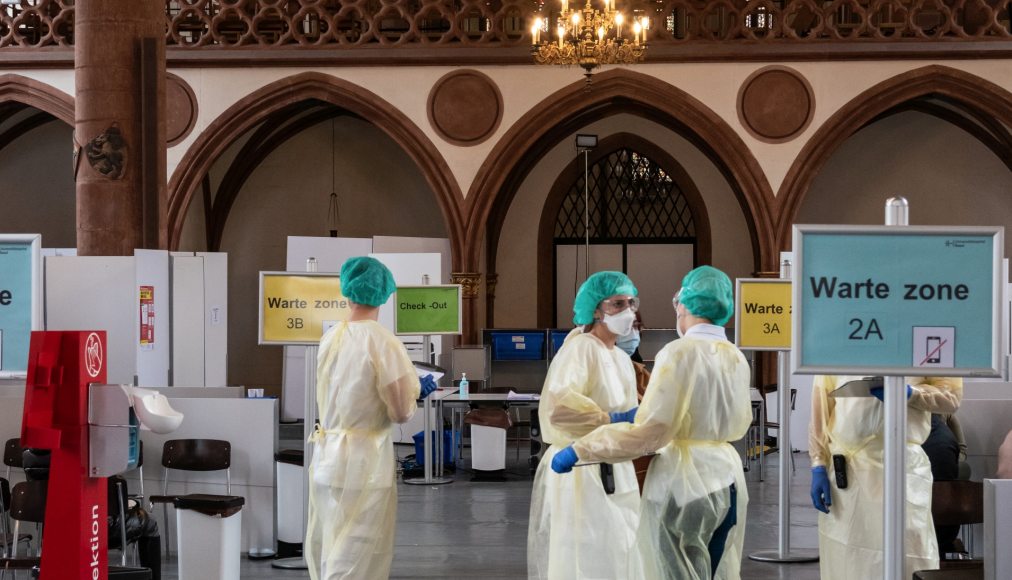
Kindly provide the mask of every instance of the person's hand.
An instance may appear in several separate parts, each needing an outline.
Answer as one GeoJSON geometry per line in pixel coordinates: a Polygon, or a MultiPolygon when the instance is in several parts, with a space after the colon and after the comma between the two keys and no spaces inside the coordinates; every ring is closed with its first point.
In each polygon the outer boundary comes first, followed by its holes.
{"type": "Polygon", "coordinates": [[[609,413],[611,423],[617,423],[624,422],[633,423],[638,409],[638,407],[636,407],[624,412],[613,412],[609,413]]]}
{"type": "Polygon", "coordinates": [[[551,464],[551,469],[557,473],[563,474],[572,471],[573,466],[579,461],[576,453],[571,446],[567,446],[554,455],[551,464]]]}
{"type": "Polygon", "coordinates": [[[437,385],[431,374],[425,376],[420,379],[421,391],[420,398],[424,399],[428,396],[433,392],[437,390],[437,385]]]}
{"type": "Polygon", "coordinates": [[[830,512],[829,508],[832,504],[831,492],[831,488],[827,473],[826,466],[818,466],[811,469],[812,478],[811,487],[811,498],[815,509],[827,514],[830,512]]]}
{"type": "MultiPolygon", "coordinates": [[[[870,389],[870,393],[875,397],[881,401],[884,401],[884,387],[874,387],[870,389]]],[[[906,397],[908,401],[911,397],[913,392],[911,385],[906,385],[906,397]]]]}

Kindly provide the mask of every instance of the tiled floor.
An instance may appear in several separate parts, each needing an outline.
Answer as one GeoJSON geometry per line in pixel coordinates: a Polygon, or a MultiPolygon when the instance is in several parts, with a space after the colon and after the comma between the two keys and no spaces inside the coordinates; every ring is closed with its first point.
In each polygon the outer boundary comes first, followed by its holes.
{"type": "MultiPolygon", "coordinates": [[[[526,578],[526,538],[532,478],[519,466],[514,466],[509,482],[501,483],[471,483],[467,473],[459,473],[454,483],[441,486],[400,486],[395,558],[391,578],[488,579],[526,578]]],[[[778,543],[777,530],[778,512],[777,455],[768,457],[765,482],[760,483],[754,470],[748,475],[750,500],[745,552],[775,549],[778,543]]],[[[801,548],[817,548],[815,513],[808,502],[808,459],[797,453],[797,471],[791,481],[792,545],[801,548]]],[[[768,564],[745,559],[741,578],[755,580],[813,580],[819,578],[818,564],[768,564]]],[[[243,559],[242,579],[293,578],[308,578],[308,573],[273,569],[268,562],[254,562],[243,559]]],[[[170,562],[162,577],[168,580],[177,580],[175,563],[170,562]]]]}

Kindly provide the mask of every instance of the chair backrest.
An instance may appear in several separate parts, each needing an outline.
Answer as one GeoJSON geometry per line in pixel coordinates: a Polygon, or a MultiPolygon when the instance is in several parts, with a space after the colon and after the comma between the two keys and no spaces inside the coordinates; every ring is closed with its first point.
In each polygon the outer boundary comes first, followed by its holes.
{"type": "Polygon", "coordinates": [[[11,498],[11,491],[8,480],[4,478],[0,478],[0,518],[6,513],[10,506],[11,498]]]}
{"type": "Polygon", "coordinates": [[[27,481],[16,484],[12,491],[10,517],[17,521],[43,524],[45,517],[45,509],[48,481],[27,481]]]}
{"type": "Polygon", "coordinates": [[[165,441],[163,448],[162,466],[166,468],[190,471],[212,471],[229,469],[231,448],[230,443],[224,440],[204,439],[177,439],[165,441]]]}
{"type": "Polygon", "coordinates": [[[20,444],[19,438],[15,438],[11,439],[8,439],[5,443],[3,459],[4,464],[9,467],[14,467],[21,468],[23,464],[22,461],[22,454],[23,450],[20,444]]]}
{"type": "Polygon", "coordinates": [[[932,502],[932,516],[936,526],[956,526],[961,525],[983,523],[983,484],[979,482],[955,480],[957,481],[938,481],[933,483],[932,502]]]}

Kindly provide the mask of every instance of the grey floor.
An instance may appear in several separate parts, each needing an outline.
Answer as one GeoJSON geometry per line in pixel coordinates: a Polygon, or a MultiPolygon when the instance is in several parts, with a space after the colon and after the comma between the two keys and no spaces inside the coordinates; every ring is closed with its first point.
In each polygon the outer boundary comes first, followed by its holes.
{"type": "MultiPolygon", "coordinates": [[[[491,579],[526,578],[526,539],[532,479],[522,464],[508,465],[509,481],[502,483],[471,483],[468,472],[460,472],[453,483],[440,486],[415,486],[400,484],[395,558],[390,578],[491,579]]],[[[777,548],[778,494],[777,464],[779,457],[775,454],[768,457],[763,482],[759,482],[757,468],[746,474],[750,498],[745,554],[777,548]]],[[[816,515],[808,500],[808,459],[804,454],[795,454],[797,469],[791,481],[792,547],[817,549],[816,515]]],[[[742,568],[742,579],[814,580],[819,578],[818,564],[768,564],[745,559],[742,568]]],[[[242,579],[308,578],[308,573],[273,569],[269,562],[244,560],[242,564],[242,579]]],[[[163,579],[174,580],[178,578],[174,561],[163,572],[163,579]]],[[[409,448],[398,446],[399,454],[411,453],[409,448]]]]}

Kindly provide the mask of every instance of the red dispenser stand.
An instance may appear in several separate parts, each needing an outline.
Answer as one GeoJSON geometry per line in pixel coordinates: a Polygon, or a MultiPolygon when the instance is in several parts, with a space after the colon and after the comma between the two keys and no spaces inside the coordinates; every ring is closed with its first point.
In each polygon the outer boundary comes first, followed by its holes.
{"type": "Polygon", "coordinates": [[[36,331],[31,336],[21,440],[22,446],[52,450],[45,519],[41,580],[98,580],[108,578],[107,547],[107,479],[89,477],[88,407],[90,383],[106,383],[106,333],[102,331],[36,331]]]}

